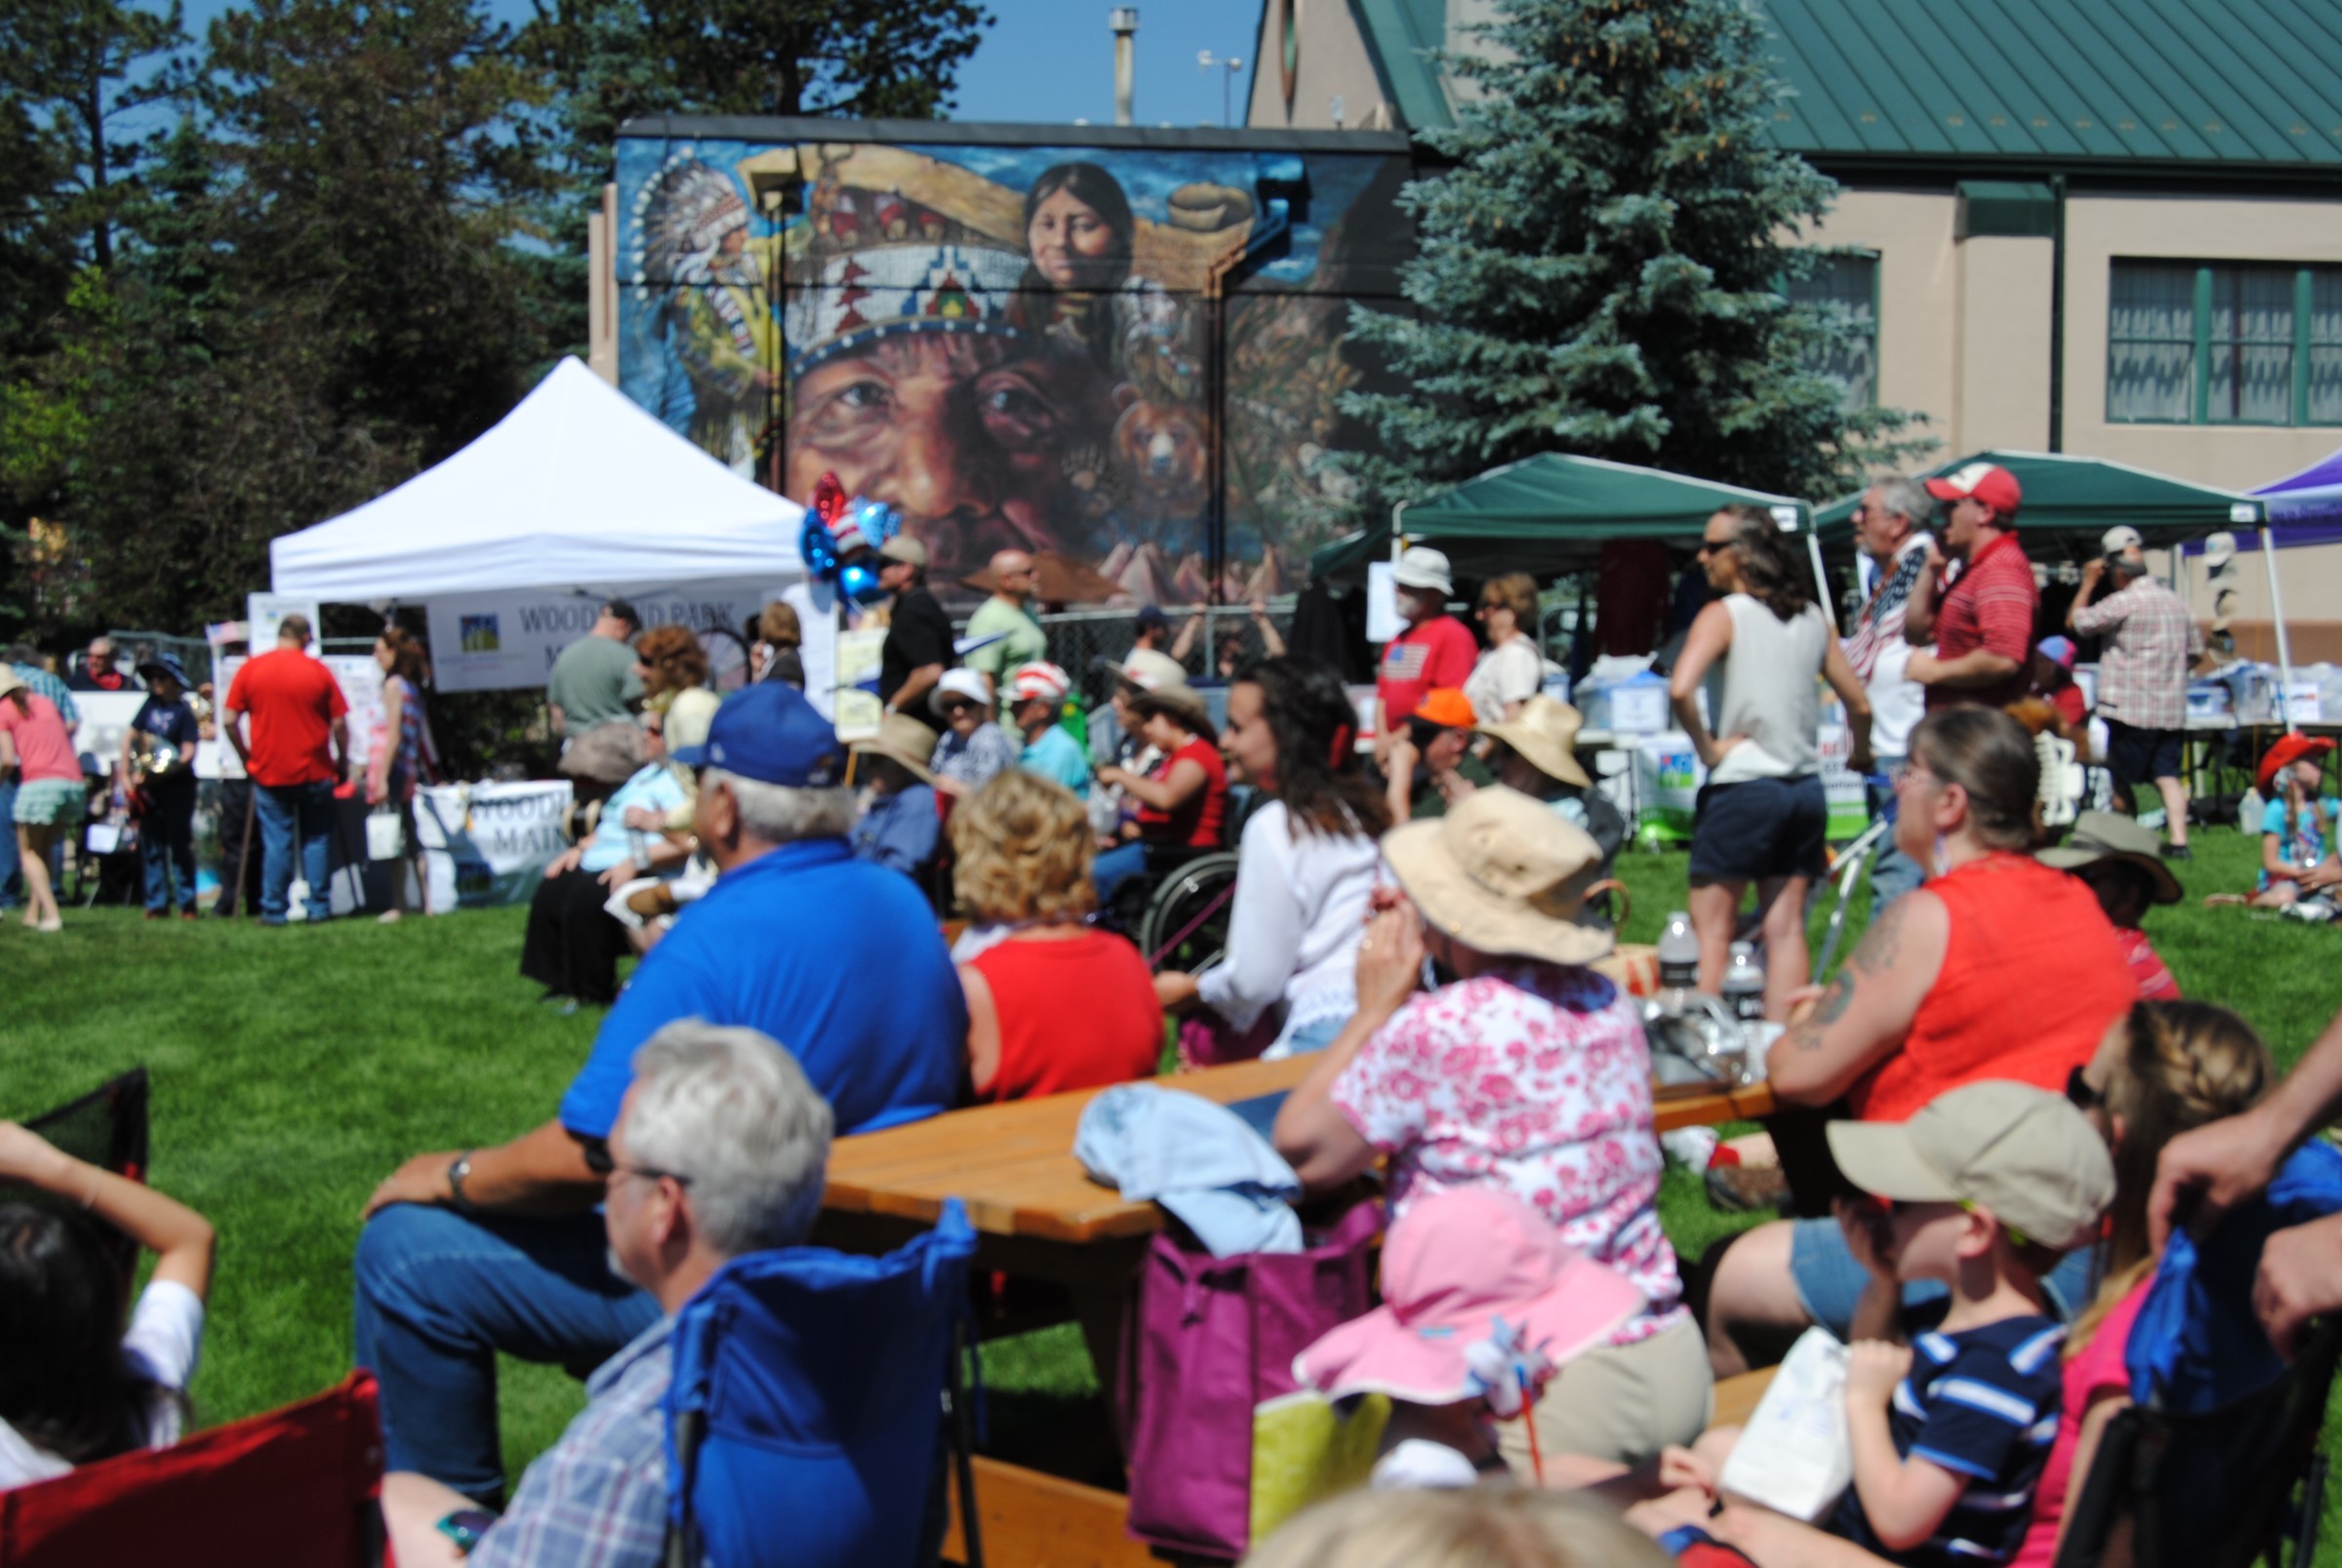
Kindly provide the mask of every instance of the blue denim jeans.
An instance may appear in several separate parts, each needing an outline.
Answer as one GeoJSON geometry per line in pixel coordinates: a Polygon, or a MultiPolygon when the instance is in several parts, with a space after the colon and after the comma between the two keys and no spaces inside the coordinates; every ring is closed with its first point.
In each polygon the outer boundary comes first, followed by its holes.
{"type": "Polygon", "coordinates": [[[0,908],[13,907],[21,898],[21,876],[13,812],[17,795],[17,784],[13,778],[0,782],[0,908]]]}
{"type": "Polygon", "coordinates": [[[262,836],[263,857],[262,912],[264,922],[282,923],[287,915],[297,838],[302,873],[307,884],[307,919],[320,922],[331,917],[329,848],[335,806],[333,783],[319,781],[289,786],[257,785],[257,815],[262,836]]]}
{"type": "Polygon", "coordinates": [[[173,875],[176,871],[178,907],[192,912],[197,906],[193,826],[194,795],[191,787],[176,796],[161,796],[140,821],[140,851],[143,877],[145,909],[150,913],[169,913],[173,907],[173,875]]]}
{"type": "MultiPolygon", "coordinates": [[[[1900,850],[1890,832],[1876,852],[1869,875],[1872,901],[1870,917],[1875,918],[1898,898],[1920,885],[1924,875],[1922,867],[1900,850]]],[[[1905,758],[1878,758],[1878,768],[1890,781],[1883,789],[1874,785],[1870,788],[1872,814],[1893,820],[1896,797],[1894,784],[1908,764],[1905,758]]]]}
{"type": "Polygon", "coordinates": [[[603,1222],[598,1213],[551,1219],[467,1217],[439,1207],[396,1205],[379,1212],[364,1227],[355,1255],[355,1362],[378,1378],[388,1469],[421,1470],[493,1508],[505,1490],[497,1414],[496,1352],[565,1366],[582,1375],[617,1352],[662,1315],[654,1298],[610,1271],[603,1222]]]}
{"type": "Polygon", "coordinates": [[[1099,852],[1094,861],[1093,877],[1099,908],[1110,908],[1116,892],[1130,877],[1144,873],[1146,866],[1146,845],[1133,841],[1099,852]]]}

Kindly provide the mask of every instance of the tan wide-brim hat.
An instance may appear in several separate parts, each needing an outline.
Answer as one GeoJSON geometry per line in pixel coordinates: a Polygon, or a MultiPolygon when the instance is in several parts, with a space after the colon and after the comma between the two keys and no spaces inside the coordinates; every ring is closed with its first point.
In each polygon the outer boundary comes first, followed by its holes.
{"type": "Polygon", "coordinates": [[[1528,699],[1516,719],[1476,724],[1475,731],[1503,742],[1545,775],[1582,788],[1593,787],[1593,781],[1575,757],[1576,737],[1583,725],[1582,715],[1572,706],[1541,693],[1528,699]]]}
{"type": "Polygon", "coordinates": [[[1169,712],[1196,734],[1207,736],[1217,735],[1206,701],[1202,695],[1183,679],[1175,682],[1167,680],[1151,687],[1140,687],[1132,693],[1131,702],[1142,713],[1151,707],[1159,707],[1169,712]]]}
{"type": "Polygon", "coordinates": [[[895,712],[883,717],[877,736],[853,743],[850,749],[856,752],[881,755],[904,766],[923,783],[932,785],[936,778],[929,765],[938,742],[938,732],[907,713],[895,712]]]}
{"type": "Polygon", "coordinates": [[[27,687],[27,683],[8,664],[0,663],[0,696],[27,687]]]}
{"type": "Polygon", "coordinates": [[[2133,864],[2147,876],[2153,887],[2153,903],[2160,905],[2176,905],[2185,897],[2180,883],[2160,856],[2160,841],[2155,832],[2128,817],[2093,809],[2080,814],[2065,845],[2036,851],[2036,859],[2045,865],[2070,871],[2101,862],[2119,861],[2133,864]]]}
{"type": "Polygon", "coordinates": [[[1557,964],[1585,965],[1611,952],[1615,941],[1611,931],[1573,923],[1599,872],[1600,850],[1591,837],[1539,801],[1507,787],[1492,786],[1475,790],[1438,819],[1395,827],[1381,840],[1384,854],[1404,890],[1429,922],[1452,939],[1486,954],[1521,956],[1557,964]]]}

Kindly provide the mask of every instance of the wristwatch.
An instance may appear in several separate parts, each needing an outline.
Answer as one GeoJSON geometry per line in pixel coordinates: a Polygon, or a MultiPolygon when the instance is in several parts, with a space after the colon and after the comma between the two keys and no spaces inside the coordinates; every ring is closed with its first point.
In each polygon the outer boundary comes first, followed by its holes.
{"type": "Polygon", "coordinates": [[[474,1150],[467,1149],[458,1155],[447,1170],[451,1206],[460,1212],[471,1212],[472,1206],[465,1194],[464,1185],[469,1174],[474,1150]]]}

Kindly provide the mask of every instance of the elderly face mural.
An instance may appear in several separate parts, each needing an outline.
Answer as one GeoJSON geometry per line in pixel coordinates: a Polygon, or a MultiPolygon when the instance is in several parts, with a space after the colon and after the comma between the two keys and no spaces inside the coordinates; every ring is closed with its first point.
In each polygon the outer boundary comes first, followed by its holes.
{"type": "Polygon", "coordinates": [[[825,471],[854,492],[896,504],[947,585],[1006,546],[1049,552],[1103,573],[1136,602],[1194,602],[1212,596],[1211,562],[1222,563],[1221,598],[1280,590],[1309,549],[1354,524],[1342,479],[1325,460],[1340,424],[1339,394],[1358,379],[1342,346],[1348,300],[1388,297],[1407,236],[1389,200],[1407,173],[1404,157],[1011,146],[719,141],[628,137],[621,141],[621,385],[706,451],[803,501],[825,471]]]}

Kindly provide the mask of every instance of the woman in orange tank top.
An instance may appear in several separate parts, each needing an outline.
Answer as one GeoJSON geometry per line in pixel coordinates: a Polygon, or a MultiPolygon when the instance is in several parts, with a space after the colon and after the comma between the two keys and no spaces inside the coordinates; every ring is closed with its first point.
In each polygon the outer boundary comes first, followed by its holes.
{"type": "Polygon", "coordinates": [[[950,825],[956,893],[976,921],[1006,930],[1004,938],[957,966],[969,1013],[967,1099],[989,1103],[1103,1086],[1152,1074],[1164,1048],[1163,1015],[1147,965],[1129,941],[1082,922],[1093,904],[1093,839],[1082,804],[1065,786],[1014,768],[995,777],[957,807],[950,825]]]}
{"type": "MultiPolygon", "coordinates": [[[[1897,783],[1896,846],[1929,871],[1927,882],[1881,912],[1826,992],[1772,1047],[1766,1063],[1775,1099],[1787,1105],[1828,1106],[1843,1098],[1859,1120],[1902,1121],[1948,1090],[1986,1079],[2017,1080],[2059,1093],[2137,995],[2119,940],[2086,886],[2031,859],[2039,762],[2024,729],[1999,709],[1964,707],[1934,711],[1913,732],[1908,768],[1897,783]]],[[[1741,1343],[1821,1322],[1845,1338],[1862,1276],[1836,1266],[1846,1244],[1830,1221],[1773,1223],[1744,1233],[1716,1263],[1708,1327],[1712,1361],[1719,1378],[1747,1370],[1741,1343]]]]}

